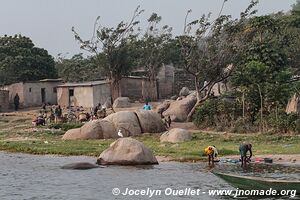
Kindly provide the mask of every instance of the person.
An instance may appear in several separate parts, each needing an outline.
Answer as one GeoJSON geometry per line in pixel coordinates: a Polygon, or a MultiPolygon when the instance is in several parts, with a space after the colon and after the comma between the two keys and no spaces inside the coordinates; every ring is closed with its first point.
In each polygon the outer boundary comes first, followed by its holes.
{"type": "Polygon", "coordinates": [[[101,107],[101,103],[99,103],[94,109],[94,113],[93,113],[95,117],[97,117],[97,113],[100,108],[101,110],[102,105],[101,107]]]}
{"type": "Polygon", "coordinates": [[[18,94],[17,92],[14,98],[15,111],[18,111],[19,107],[19,103],[20,99],[18,94]]]}
{"type": "Polygon", "coordinates": [[[151,110],[152,109],[150,104],[149,104],[147,100],[145,104],[143,107],[144,110],[151,110]]]}
{"type": "Polygon", "coordinates": [[[214,146],[207,146],[209,147],[205,148],[205,153],[208,157],[208,159],[209,165],[210,163],[214,164],[215,160],[215,159],[218,155],[218,152],[216,147],[214,146]]]}
{"type": "Polygon", "coordinates": [[[62,110],[59,104],[55,109],[54,115],[55,117],[55,123],[57,123],[59,118],[61,118],[62,114],[62,110]]]}
{"type": "Polygon", "coordinates": [[[46,121],[45,120],[44,116],[40,113],[36,119],[34,121],[33,119],[33,124],[37,125],[35,126],[43,125],[44,126],[46,121]]]}
{"type": "Polygon", "coordinates": [[[246,163],[251,161],[252,153],[252,144],[248,143],[242,143],[244,144],[240,144],[239,149],[239,150],[241,157],[241,165],[242,167],[246,167],[246,163]],[[249,158],[247,155],[248,151],[250,155],[249,154],[249,158]]]}

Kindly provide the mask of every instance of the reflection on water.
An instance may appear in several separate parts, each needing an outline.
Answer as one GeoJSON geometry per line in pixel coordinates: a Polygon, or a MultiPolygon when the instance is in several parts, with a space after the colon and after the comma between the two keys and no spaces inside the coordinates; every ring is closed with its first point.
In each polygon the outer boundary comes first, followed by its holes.
{"type": "MultiPolygon", "coordinates": [[[[18,154],[0,153],[0,161],[1,165],[0,176],[0,199],[3,200],[42,200],[46,199],[55,200],[91,200],[114,199],[149,199],[148,197],[118,196],[113,196],[111,190],[116,187],[120,188],[121,192],[124,192],[126,188],[135,189],[144,189],[163,190],[169,187],[175,189],[194,188],[206,192],[213,189],[234,189],[227,183],[210,173],[207,164],[199,163],[194,164],[169,162],[153,166],[141,166],[137,167],[121,166],[110,166],[106,168],[98,168],[87,170],[64,170],[59,167],[75,162],[89,162],[94,163],[96,159],[89,157],[69,157],[47,156],[38,156],[23,154],[18,154]]],[[[193,196],[178,197],[164,195],[152,197],[151,199],[161,199],[165,200],[182,199],[201,199],[205,200],[214,199],[232,199],[229,197],[211,197],[206,194],[200,194],[200,196],[193,196]]],[[[217,170],[228,170],[243,173],[240,168],[233,165],[226,165],[216,165],[217,170]]]]}
{"type": "Polygon", "coordinates": [[[238,165],[236,164],[232,164],[220,165],[216,167],[219,171],[227,173],[237,174],[240,175],[251,176],[267,178],[274,178],[282,180],[300,180],[300,166],[298,165],[290,165],[268,164],[254,164],[250,163],[246,168],[242,168],[238,165]]]}

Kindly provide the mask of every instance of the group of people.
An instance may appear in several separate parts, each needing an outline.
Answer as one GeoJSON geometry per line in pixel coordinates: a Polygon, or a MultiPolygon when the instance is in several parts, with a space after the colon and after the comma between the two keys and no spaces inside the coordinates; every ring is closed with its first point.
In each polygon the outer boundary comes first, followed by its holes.
{"type": "Polygon", "coordinates": [[[54,121],[56,124],[62,116],[62,109],[60,105],[52,105],[50,109],[50,114],[48,117],[48,113],[47,104],[44,103],[38,115],[32,122],[33,124],[37,126],[44,125],[46,124],[47,118],[50,122],[54,121]]]}
{"type": "MultiPolygon", "coordinates": [[[[252,153],[252,144],[250,143],[242,143],[241,145],[240,143],[239,149],[241,165],[242,167],[246,167],[247,163],[248,163],[251,161],[252,153]],[[249,156],[247,155],[248,153],[249,151],[249,156]]],[[[214,162],[218,162],[219,160],[215,159],[218,157],[218,152],[216,147],[214,146],[209,146],[204,150],[206,155],[208,156],[208,160],[209,164],[214,164],[214,162]]]]}

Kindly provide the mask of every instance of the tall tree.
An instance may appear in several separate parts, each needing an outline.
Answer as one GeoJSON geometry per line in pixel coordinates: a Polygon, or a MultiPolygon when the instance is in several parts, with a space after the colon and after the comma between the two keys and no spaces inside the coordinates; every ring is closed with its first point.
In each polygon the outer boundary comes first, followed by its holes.
{"type": "Polygon", "coordinates": [[[156,100],[158,98],[156,90],[157,85],[156,81],[156,77],[159,71],[163,64],[167,62],[167,45],[171,38],[171,34],[172,28],[166,25],[160,28],[158,26],[162,18],[155,13],[153,13],[148,20],[148,26],[145,33],[142,38],[138,41],[139,47],[140,52],[139,65],[145,68],[148,79],[149,77],[151,88],[150,97],[152,100],[156,100]]]}
{"type": "Polygon", "coordinates": [[[133,15],[130,21],[126,23],[122,21],[115,27],[105,27],[101,25],[99,21],[100,17],[97,18],[94,25],[94,29],[92,39],[84,41],[75,30],[73,26],[72,30],[76,40],[80,42],[80,48],[88,51],[97,57],[97,59],[101,59],[101,66],[104,70],[107,76],[111,82],[112,90],[112,95],[113,99],[114,99],[120,96],[120,87],[119,83],[123,76],[129,74],[133,66],[133,60],[131,56],[132,49],[130,43],[136,39],[137,35],[134,28],[140,22],[136,20],[143,11],[138,6],[133,15]]]}
{"type": "Polygon", "coordinates": [[[9,36],[0,37],[0,84],[9,84],[21,81],[31,81],[38,80],[46,78],[57,78],[57,74],[53,57],[44,49],[36,47],[33,43],[30,38],[21,35],[9,36]]]}
{"type": "Polygon", "coordinates": [[[181,53],[183,61],[183,68],[194,77],[195,86],[197,95],[197,102],[189,114],[187,120],[191,121],[194,113],[197,107],[209,98],[212,89],[214,85],[227,79],[231,74],[234,68],[233,62],[235,54],[232,32],[227,31],[228,27],[230,27],[230,16],[221,15],[224,5],[227,0],[224,0],[222,8],[219,15],[216,20],[210,22],[210,14],[204,15],[199,19],[188,23],[187,19],[192,10],[188,11],[185,19],[184,34],[178,37],[178,40],[181,47],[181,53]],[[203,94],[204,91],[208,91],[204,95],[203,94]]]}
{"type": "Polygon", "coordinates": [[[68,59],[60,56],[56,61],[56,68],[58,72],[59,77],[63,79],[65,81],[75,82],[82,81],[90,81],[102,79],[104,78],[102,69],[98,67],[97,60],[93,57],[83,58],[82,54],[78,54],[71,57],[73,58],[68,59]]]}

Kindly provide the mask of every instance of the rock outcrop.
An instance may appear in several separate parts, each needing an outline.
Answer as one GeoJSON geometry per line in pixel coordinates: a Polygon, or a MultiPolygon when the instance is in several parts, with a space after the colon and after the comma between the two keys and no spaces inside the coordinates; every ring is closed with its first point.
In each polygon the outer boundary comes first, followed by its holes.
{"type": "Polygon", "coordinates": [[[132,136],[136,136],[145,133],[158,133],[162,132],[166,130],[164,125],[161,119],[160,115],[153,111],[140,110],[135,112],[129,111],[121,111],[110,115],[103,119],[100,119],[88,122],[80,128],[74,129],[69,130],[64,134],[63,139],[67,140],[86,139],[101,139],[118,138],[117,133],[120,129],[124,137],[132,136]]]}
{"type": "Polygon", "coordinates": [[[191,110],[195,104],[197,100],[195,96],[196,95],[191,94],[186,97],[180,100],[172,102],[169,107],[163,114],[165,116],[170,116],[172,121],[177,122],[182,122],[186,121],[188,115],[191,110]]]}
{"type": "Polygon", "coordinates": [[[184,129],[176,128],[175,128],[161,135],[160,140],[162,142],[178,143],[182,142],[189,141],[192,139],[192,134],[188,131],[184,129]]]}
{"type": "Polygon", "coordinates": [[[188,88],[186,87],[184,87],[180,90],[179,95],[180,96],[188,96],[190,92],[188,88]]]}
{"type": "Polygon", "coordinates": [[[139,120],[140,125],[142,133],[160,133],[166,130],[166,129],[161,118],[159,114],[153,111],[145,110],[139,110],[135,112],[139,120]]]}
{"type": "Polygon", "coordinates": [[[113,108],[127,108],[131,106],[130,103],[130,99],[127,97],[119,97],[116,99],[115,100],[113,104],[113,108]]]}
{"type": "Polygon", "coordinates": [[[130,138],[121,138],[111,144],[109,148],[102,152],[97,160],[97,163],[101,165],[147,165],[158,164],[157,160],[150,149],[149,149],[142,143],[134,139],[130,138]]]}

